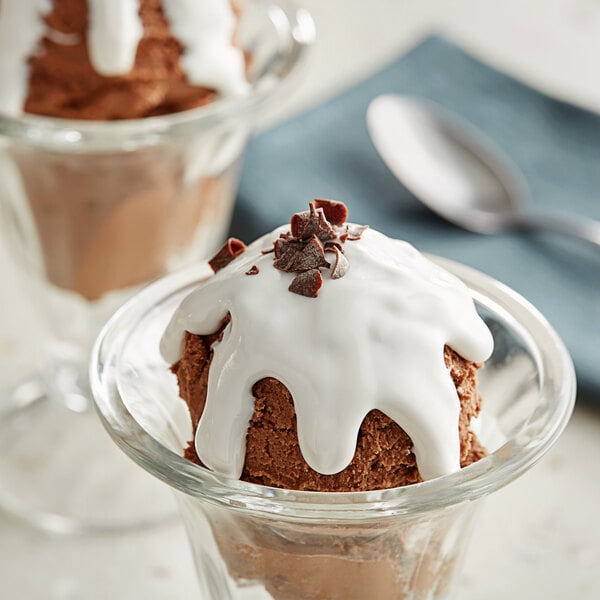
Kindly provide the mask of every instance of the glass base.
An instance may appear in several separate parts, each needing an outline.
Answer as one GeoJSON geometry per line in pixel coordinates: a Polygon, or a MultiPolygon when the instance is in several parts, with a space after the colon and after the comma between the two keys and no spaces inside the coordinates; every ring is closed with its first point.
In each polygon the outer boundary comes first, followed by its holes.
{"type": "MultiPolygon", "coordinates": [[[[161,483],[141,470],[118,449],[104,430],[96,414],[91,410],[77,412],[39,392],[40,388],[30,387],[28,401],[14,401],[8,404],[14,409],[2,412],[0,423],[0,506],[30,524],[51,532],[65,534],[105,533],[156,526],[172,520],[176,517],[176,507],[172,496],[161,483]],[[37,397],[32,394],[32,390],[37,390],[37,397]]],[[[17,392],[24,395],[22,386],[17,392]]]]}

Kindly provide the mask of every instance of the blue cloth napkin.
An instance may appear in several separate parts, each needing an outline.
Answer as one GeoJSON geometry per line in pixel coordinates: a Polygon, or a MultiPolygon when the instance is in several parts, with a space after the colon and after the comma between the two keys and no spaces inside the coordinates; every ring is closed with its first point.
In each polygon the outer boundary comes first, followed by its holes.
{"type": "Polygon", "coordinates": [[[324,104],[253,139],[248,150],[231,233],[247,242],[289,220],[292,213],[305,209],[314,196],[343,200],[348,206],[352,222],[368,224],[391,236],[408,240],[419,249],[451,258],[480,269],[517,290],[543,312],[565,341],[576,363],[580,391],[600,401],[600,252],[578,241],[568,240],[556,234],[505,233],[490,237],[469,233],[447,224],[426,209],[392,176],[378,156],[368,136],[364,115],[371,100],[382,93],[401,93],[431,98],[473,123],[505,150],[526,176],[535,210],[561,210],[600,219],[600,117],[546,96],[482,64],[447,40],[433,35],[380,72],[324,104]]]}

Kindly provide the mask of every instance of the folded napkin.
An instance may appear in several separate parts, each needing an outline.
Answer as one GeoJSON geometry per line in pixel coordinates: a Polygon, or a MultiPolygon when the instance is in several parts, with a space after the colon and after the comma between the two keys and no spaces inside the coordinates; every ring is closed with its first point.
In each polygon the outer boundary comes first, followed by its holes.
{"type": "Polygon", "coordinates": [[[348,205],[351,221],[368,224],[391,236],[408,240],[421,250],[437,254],[471,265],[514,288],[541,310],[564,339],[576,363],[580,392],[600,401],[600,252],[584,243],[566,239],[556,234],[504,233],[489,237],[466,232],[446,223],[424,208],[388,171],[374,149],[366,130],[365,115],[370,101],[382,93],[401,93],[431,98],[474,124],[506,151],[525,175],[536,210],[560,210],[600,219],[600,117],[548,97],[480,63],[447,40],[431,36],[382,71],[326,103],[255,138],[248,149],[231,233],[247,242],[288,220],[292,213],[304,209],[313,197],[340,199],[348,205]]]}

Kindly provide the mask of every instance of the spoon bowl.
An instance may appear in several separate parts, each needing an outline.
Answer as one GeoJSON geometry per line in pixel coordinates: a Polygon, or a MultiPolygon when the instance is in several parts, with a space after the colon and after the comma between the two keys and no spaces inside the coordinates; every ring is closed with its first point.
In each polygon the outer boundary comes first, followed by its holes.
{"type": "Polygon", "coordinates": [[[575,218],[569,215],[533,214],[525,211],[529,194],[524,178],[515,164],[491,141],[469,123],[430,100],[396,95],[383,95],[372,101],[367,112],[367,125],[373,144],[389,169],[413,195],[440,216],[462,228],[482,234],[496,233],[507,228],[546,229],[577,237],[600,246],[600,224],[594,221],[575,218]]]}

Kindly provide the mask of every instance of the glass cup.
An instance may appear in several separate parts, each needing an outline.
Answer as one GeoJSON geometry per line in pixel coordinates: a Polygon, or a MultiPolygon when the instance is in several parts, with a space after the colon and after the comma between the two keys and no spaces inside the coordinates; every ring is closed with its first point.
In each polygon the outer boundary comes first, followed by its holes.
{"type": "Polygon", "coordinates": [[[473,519],[482,500],[526,471],[550,449],[568,422],[573,407],[576,385],[572,362],[561,340],[537,310],[509,288],[478,272],[453,262],[433,257],[436,262],[462,279],[472,291],[478,310],[492,332],[496,348],[478,377],[484,401],[482,413],[475,426],[477,435],[491,453],[484,459],[451,475],[407,487],[378,491],[346,493],[299,492],[265,487],[217,475],[182,458],[183,449],[193,437],[189,414],[178,394],[176,379],[159,354],[159,338],[178,305],[211,271],[204,264],[155,282],[120,310],[103,329],[92,355],[90,374],[95,401],[104,425],[117,445],[144,469],[169,485],[175,492],[192,548],[203,598],[212,599],[298,600],[431,599],[450,598],[455,591],[473,519]]]}
{"type": "MultiPolygon", "coordinates": [[[[229,226],[240,173],[241,160],[255,120],[289,84],[315,34],[310,15],[285,1],[251,0],[244,3],[236,36],[250,57],[248,75],[251,86],[248,95],[221,99],[195,110],[142,119],[110,122],[76,121],[27,115],[17,118],[0,117],[0,207],[5,240],[25,279],[24,292],[33,302],[40,327],[36,342],[45,351],[44,394],[28,380],[25,385],[5,384],[0,426],[0,481],[0,504],[43,527],[61,530],[107,526],[112,522],[143,523],[168,510],[161,502],[143,502],[154,488],[155,481],[130,483],[148,514],[133,514],[123,506],[110,510],[106,502],[118,470],[121,483],[129,478],[130,463],[119,467],[95,447],[106,440],[93,415],[87,372],[90,348],[101,327],[120,304],[151,280],[213,254],[224,241],[229,226]],[[87,474],[95,473],[89,494],[83,489],[87,480],[80,471],[84,465],[87,474]]],[[[114,461],[123,461],[119,452],[114,461]]]]}

